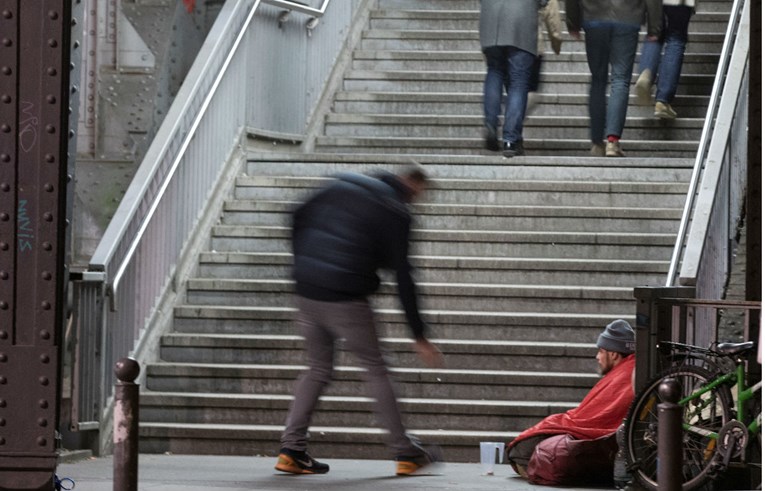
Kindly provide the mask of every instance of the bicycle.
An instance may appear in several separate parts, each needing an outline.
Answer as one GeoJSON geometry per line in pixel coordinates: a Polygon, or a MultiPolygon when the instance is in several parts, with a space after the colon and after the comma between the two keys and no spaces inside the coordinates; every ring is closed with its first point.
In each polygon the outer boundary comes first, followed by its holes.
{"type": "Polygon", "coordinates": [[[759,406],[759,399],[754,396],[761,388],[761,380],[750,387],[746,385],[745,357],[756,348],[753,342],[741,343],[720,343],[708,349],[677,343],[663,343],[662,348],[668,348],[673,352],[669,359],[682,364],[665,370],[650,381],[635,397],[625,420],[624,445],[627,468],[639,484],[650,490],[658,489],[657,479],[658,423],[659,386],[665,378],[670,377],[678,381],[682,390],[679,405],[683,406],[682,473],[682,491],[689,491],[714,480],[733,462],[748,462],[747,452],[758,452],[761,447],[761,413],[758,407],[750,412],[748,405],[759,406]],[[757,413],[752,417],[748,416],[751,412],[757,413]],[[754,441],[758,445],[748,445],[754,441]]]}

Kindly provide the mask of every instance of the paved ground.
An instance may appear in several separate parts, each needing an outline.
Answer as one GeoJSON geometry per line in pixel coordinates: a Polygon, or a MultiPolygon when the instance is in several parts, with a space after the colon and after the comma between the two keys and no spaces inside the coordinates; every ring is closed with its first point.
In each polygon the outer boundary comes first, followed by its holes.
{"type": "MultiPolygon", "coordinates": [[[[297,476],[280,473],[273,469],[275,457],[252,457],[153,455],[139,456],[139,491],[248,491],[252,490],[267,491],[293,490],[298,491],[358,491],[479,490],[484,491],[559,490],[576,489],[583,491],[609,488],[548,488],[532,485],[517,476],[509,465],[497,465],[494,475],[485,475],[480,464],[443,464],[432,476],[396,477],[392,461],[361,460],[325,460],[331,467],[330,474],[297,476]]],[[[108,491],[112,489],[113,463],[110,457],[58,464],[57,474],[59,478],[70,477],[75,483],[74,491],[108,491]]]]}

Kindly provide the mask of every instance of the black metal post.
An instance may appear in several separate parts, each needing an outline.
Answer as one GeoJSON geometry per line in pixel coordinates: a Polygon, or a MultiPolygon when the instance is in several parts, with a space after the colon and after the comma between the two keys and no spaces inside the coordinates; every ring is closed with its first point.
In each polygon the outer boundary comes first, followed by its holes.
{"type": "Polygon", "coordinates": [[[115,364],[115,373],[118,379],[115,389],[114,430],[114,454],[113,491],[137,491],[138,473],[138,458],[139,386],[134,383],[140,372],[140,367],[137,361],[131,358],[122,358],[115,364]]]}
{"type": "Polygon", "coordinates": [[[658,404],[659,413],[658,418],[658,458],[657,463],[658,489],[665,491],[682,491],[682,416],[683,412],[682,407],[677,404],[681,396],[681,387],[677,380],[670,378],[666,378],[661,383],[658,390],[662,402],[658,404]]]}

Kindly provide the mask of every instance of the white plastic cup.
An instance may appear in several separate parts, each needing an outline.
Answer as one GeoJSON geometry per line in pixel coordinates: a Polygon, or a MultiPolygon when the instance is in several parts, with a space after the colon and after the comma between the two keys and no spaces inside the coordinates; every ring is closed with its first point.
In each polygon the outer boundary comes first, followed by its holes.
{"type": "Polygon", "coordinates": [[[501,442],[480,442],[480,458],[484,474],[489,475],[494,475],[494,467],[497,462],[502,463],[505,445],[501,442]]]}

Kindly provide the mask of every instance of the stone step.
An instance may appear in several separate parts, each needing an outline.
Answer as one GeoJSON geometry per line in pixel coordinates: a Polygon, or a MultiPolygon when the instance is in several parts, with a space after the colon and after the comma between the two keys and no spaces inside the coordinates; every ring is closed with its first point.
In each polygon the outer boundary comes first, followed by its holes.
{"type": "MultiPolygon", "coordinates": [[[[448,11],[469,11],[474,12],[479,10],[480,4],[480,0],[379,0],[378,9],[403,10],[419,10],[448,11]]],[[[697,3],[696,9],[697,13],[708,12],[730,12],[732,3],[732,0],[702,0],[697,3]]],[[[560,1],[562,12],[564,11],[565,5],[560,1]]]]}
{"type": "MultiPolygon", "coordinates": [[[[410,29],[406,30],[388,29],[368,29],[363,32],[358,48],[366,50],[412,50],[417,49],[447,51],[460,51],[473,50],[480,53],[479,34],[477,30],[446,30],[424,29],[420,30],[410,29]]],[[[688,37],[689,41],[686,46],[686,53],[712,53],[719,52],[725,35],[721,32],[691,32],[688,37]]],[[[567,51],[576,52],[585,52],[584,40],[575,40],[565,31],[562,35],[563,45],[567,51]]]]}
{"type": "MultiPolygon", "coordinates": [[[[290,403],[294,399],[292,395],[278,394],[217,394],[158,392],[144,391],[141,395],[140,405],[141,423],[160,423],[164,421],[182,422],[186,424],[249,425],[255,422],[261,425],[283,425],[290,403]]],[[[576,402],[558,401],[542,402],[507,400],[475,400],[400,398],[399,405],[408,426],[415,428],[478,430],[489,428],[501,431],[519,431],[534,424],[547,415],[566,411],[575,406],[576,402]]],[[[363,428],[375,427],[377,423],[373,413],[375,403],[373,398],[359,396],[322,396],[312,419],[313,426],[363,428]]]]}
{"type": "MultiPolygon", "coordinates": [[[[316,150],[334,155],[345,153],[349,155],[375,153],[404,154],[418,158],[434,154],[441,156],[476,155],[487,157],[497,156],[497,153],[485,150],[483,137],[478,135],[472,137],[450,138],[413,137],[351,137],[347,136],[333,137],[319,136],[316,141],[316,150]]],[[[628,157],[661,158],[692,158],[698,150],[698,140],[666,141],[634,140],[628,134],[621,141],[621,145],[628,157]]],[[[577,156],[584,157],[589,155],[591,145],[590,138],[553,140],[545,138],[524,138],[524,147],[527,157],[516,157],[506,163],[514,165],[523,164],[530,158],[544,156],[577,156]]],[[[617,159],[621,162],[625,159],[617,159]]]]}
{"type": "MultiPolygon", "coordinates": [[[[398,9],[381,9],[373,10],[370,15],[370,29],[410,29],[421,30],[425,29],[448,30],[465,30],[478,31],[480,12],[477,8],[470,10],[398,9]]],[[[698,11],[691,19],[690,30],[694,32],[724,32],[728,22],[729,14],[725,12],[698,11]]],[[[561,10],[561,18],[562,30],[565,31],[565,11],[561,10]]]]}
{"type": "MultiPolygon", "coordinates": [[[[375,70],[347,70],[342,86],[345,91],[375,91],[432,92],[455,92],[472,93],[482,91],[486,71],[467,71],[375,70]]],[[[540,90],[545,93],[572,94],[589,94],[591,77],[590,72],[564,73],[545,71],[544,66],[540,78],[540,90]]],[[[681,74],[680,82],[678,86],[678,95],[709,95],[713,82],[714,74],[681,74]]],[[[636,73],[633,77],[633,84],[637,77],[636,73]]]]}
{"type": "MultiPolygon", "coordinates": [[[[605,326],[615,318],[623,318],[634,325],[634,309],[616,315],[537,312],[521,312],[514,310],[498,312],[482,311],[422,311],[422,317],[429,324],[432,337],[443,339],[482,339],[502,341],[539,341],[540,329],[544,330],[546,342],[580,342],[584,339],[595,339],[605,326]]],[[[235,334],[299,334],[294,322],[295,309],[290,307],[227,307],[184,304],[175,308],[173,326],[175,332],[235,334]]],[[[401,309],[381,310],[376,308],[375,317],[379,324],[379,335],[389,337],[407,337],[411,334],[401,309]]]]}
{"type": "MultiPolygon", "coordinates": [[[[471,339],[445,339],[431,338],[432,342],[441,350],[450,369],[459,369],[548,371],[561,372],[565,371],[588,372],[596,367],[594,360],[597,349],[594,344],[481,340],[471,339]]],[[[174,333],[163,336],[160,344],[161,358],[164,362],[201,363],[291,365],[297,363],[304,363],[304,338],[298,335],[266,335],[174,333]]],[[[380,344],[390,366],[415,367],[421,365],[411,339],[381,337],[380,344]]],[[[355,358],[340,342],[336,363],[345,366],[359,366],[355,358]]]]}
{"type": "MultiPolygon", "coordinates": [[[[645,183],[662,182],[688,182],[694,161],[688,158],[660,158],[648,154],[663,142],[633,142],[623,139],[623,144],[629,148],[645,149],[647,155],[614,159],[585,156],[551,156],[537,157],[531,156],[506,159],[496,154],[478,155],[472,152],[456,155],[441,155],[430,152],[423,154],[394,155],[373,153],[338,155],[319,153],[309,155],[299,154],[263,154],[259,152],[250,152],[245,170],[245,174],[270,177],[287,175],[310,177],[325,177],[341,172],[370,172],[395,169],[397,165],[409,163],[413,158],[425,166],[432,177],[443,179],[469,179],[491,181],[548,181],[552,175],[556,181],[591,181],[595,183],[636,181],[645,183]]],[[[697,142],[689,142],[695,148],[699,147],[697,142]]],[[[665,142],[669,146],[677,142],[665,142]]],[[[548,145],[559,143],[550,141],[548,145]]]]}
{"type": "MultiPolygon", "coordinates": [[[[358,50],[353,53],[352,68],[356,70],[383,70],[402,71],[407,70],[477,72],[486,71],[485,56],[479,51],[378,50],[358,50]]],[[[589,73],[585,52],[563,51],[559,54],[544,52],[543,71],[547,73],[589,73]]],[[[684,57],[682,74],[715,74],[719,60],[719,55],[712,53],[690,53],[684,57]]],[[[635,62],[635,71],[637,72],[640,58],[638,53],[635,62]]]]}
{"type": "MultiPolygon", "coordinates": [[[[334,113],[408,114],[453,115],[482,114],[483,95],[479,92],[470,93],[414,92],[357,92],[341,91],[336,94],[333,106],[334,113]]],[[[583,108],[586,107],[588,96],[584,94],[565,94],[545,93],[543,88],[534,97],[537,101],[536,106],[527,112],[529,116],[570,116],[581,117],[583,108]]],[[[678,95],[671,105],[678,113],[680,118],[702,118],[706,116],[708,96],[678,95]]],[[[636,96],[630,95],[629,115],[653,118],[653,106],[641,106],[636,96]]]]}
{"type": "MultiPolygon", "coordinates": [[[[277,455],[279,439],[284,425],[231,425],[168,423],[144,423],[139,426],[139,452],[144,453],[165,453],[213,455],[277,455]]],[[[311,426],[311,451],[314,455],[350,459],[367,458],[390,459],[390,452],[386,445],[385,433],[381,429],[373,428],[311,426]]],[[[441,449],[445,460],[451,462],[477,462],[479,441],[508,441],[517,436],[517,432],[504,432],[497,429],[488,428],[482,431],[452,430],[428,430],[412,429],[407,431],[429,445],[438,445],[441,449]]],[[[387,471],[393,472],[393,463],[387,471]]]]}
{"type": "MultiPolygon", "coordinates": [[[[475,136],[483,127],[484,116],[476,111],[471,115],[453,116],[449,115],[391,114],[328,114],[325,121],[325,136],[330,137],[407,137],[454,138],[475,136]]],[[[624,135],[633,139],[650,140],[698,140],[704,123],[703,118],[682,118],[670,121],[654,118],[651,112],[651,117],[640,117],[628,116],[625,123],[624,135]]],[[[561,139],[565,138],[588,139],[590,135],[589,116],[539,116],[533,115],[526,118],[523,128],[523,137],[531,139],[561,139]]]]}
{"type": "MultiPolygon", "coordinates": [[[[400,397],[448,399],[498,399],[498,392],[503,392],[515,400],[541,401],[580,400],[599,378],[594,372],[589,373],[464,369],[435,369],[390,367],[391,376],[394,380],[400,397]],[[546,391],[540,392],[539,387],[545,387],[546,391]]],[[[275,393],[290,394],[296,377],[307,368],[301,365],[174,363],[161,363],[146,365],[146,388],[153,391],[262,394],[275,393]]],[[[333,383],[326,388],[324,394],[334,396],[353,396],[366,395],[362,368],[337,365],[333,372],[333,383]]]]}
{"type": "MultiPolygon", "coordinates": [[[[426,257],[415,256],[409,259],[416,270],[418,281],[429,282],[441,281],[452,282],[480,282],[508,284],[515,281],[525,284],[544,284],[627,287],[636,285],[659,284],[663,282],[668,268],[668,261],[551,260],[540,258],[426,257]]],[[[289,278],[291,274],[292,257],[291,253],[260,253],[254,252],[242,253],[202,252],[199,259],[199,276],[203,278],[232,279],[276,279],[289,278]]]]}
{"type": "MultiPolygon", "coordinates": [[[[645,259],[668,258],[674,245],[675,234],[638,233],[513,231],[453,230],[426,230],[414,229],[411,236],[411,253],[422,255],[472,255],[561,258],[578,258],[597,257],[607,259],[645,259]]],[[[218,225],[213,228],[212,245],[213,250],[231,252],[257,250],[263,252],[287,252],[290,248],[289,240],[290,232],[288,227],[268,226],[240,226],[218,225]]]]}
{"type": "MultiPolygon", "coordinates": [[[[687,190],[687,185],[674,182],[622,182],[493,180],[445,179],[431,178],[424,198],[430,203],[457,203],[463,201],[477,206],[482,205],[589,207],[607,207],[611,206],[638,208],[648,203],[655,207],[676,208],[683,206],[687,190]]],[[[252,176],[237,177],[234,198],[241,200],[303,200],[312,190],[329,182],[330,177],[252,176]]]]}
{"type": "MultiPolygon", "coordinates": [[[[416,225],[424,229],[512,230],[541,230],[607,232],[675,233],[682,213],[682,208],[653,208],[552,206],[536,205],[472,205],[420,204],[415,207],[416,225]]],[[[224,203],[221,224],[236,225],[290,226],[292,211],[300,205],[297,201],[237,200],[224,203]]]]}
{"type": "MultiPolygon", "coordinates": [[[[443,310],[447,309],[464,310],[496,310],[513,309],[523,311],[536,311],[607,314],[628,311],[634,304],[633,287],[625,287],[530,285],[516,285],[449,283],[434,283],[418,282],[421,308],[443,310]]],[[[291,305],[294,286],[291,280],[231,279],[215,279],[193,278],[188,281],[187,302],[198,305],[279,307],[291,305]]],[[[379,309],[394,309],[400,306],[395,283],[384,282],[372,302],[379,309]]]]}

